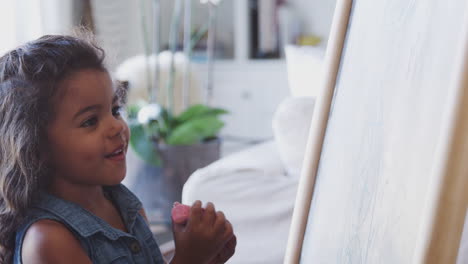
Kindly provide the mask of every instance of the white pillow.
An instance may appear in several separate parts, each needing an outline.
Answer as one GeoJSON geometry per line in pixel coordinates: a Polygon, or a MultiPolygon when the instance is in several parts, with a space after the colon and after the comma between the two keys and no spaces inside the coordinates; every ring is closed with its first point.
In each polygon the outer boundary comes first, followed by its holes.
{"type": "Polygon", "coordinates": [[[278,107],[273,117],[272,126],[276,145],[278,149],[281,160],[282,160],[288,175],[297,176],[300,174],[305,153],[309,129],[311,122],[315,101],[315,97],[289,97],[282,101],[278,107]]]}

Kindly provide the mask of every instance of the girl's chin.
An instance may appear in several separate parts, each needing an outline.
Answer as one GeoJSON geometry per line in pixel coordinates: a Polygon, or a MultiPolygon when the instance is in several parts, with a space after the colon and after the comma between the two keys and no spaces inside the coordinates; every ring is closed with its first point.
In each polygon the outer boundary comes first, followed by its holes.
{"type": "Polygon", "coordinates": [[[126,174],[126,170],[124,170],[117,178],[116,176],[116,181],[117,179],[118,183],[115,184],[120,184],[125,178],[126,174]]]}
{"type": "Polygon", "coordinates": [[[126,170],[124,167],[124,169],[108,173],[109,177],[107,177],[107,180],[105,185],[116,185],[121,183],[124,179],[126,175],[126,170]]]}

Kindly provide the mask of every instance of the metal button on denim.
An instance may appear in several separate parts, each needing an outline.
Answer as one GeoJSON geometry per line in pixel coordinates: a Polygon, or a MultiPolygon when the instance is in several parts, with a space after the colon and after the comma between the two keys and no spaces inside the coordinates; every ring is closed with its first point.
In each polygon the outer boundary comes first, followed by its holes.
{"type": "Polygon", "coordinates": [[[130,246],[130,250],[131,250],[133,254],[137,254],[141,251],[141,247],[139,243],[136,241],[135,241],[131,243],[130,246]]]}

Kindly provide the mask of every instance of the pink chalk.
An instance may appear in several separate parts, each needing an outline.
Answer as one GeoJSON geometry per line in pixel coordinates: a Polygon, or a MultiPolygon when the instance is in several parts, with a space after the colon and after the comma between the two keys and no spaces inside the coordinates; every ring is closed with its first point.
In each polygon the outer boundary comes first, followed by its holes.
{"type": "Polygon", "coordinates": [[[173,221],[178,224],[184,224],[187,222],[190,212],[190,206],[189,206],[175,202],[173,207],[171,213],[173,221]]]}

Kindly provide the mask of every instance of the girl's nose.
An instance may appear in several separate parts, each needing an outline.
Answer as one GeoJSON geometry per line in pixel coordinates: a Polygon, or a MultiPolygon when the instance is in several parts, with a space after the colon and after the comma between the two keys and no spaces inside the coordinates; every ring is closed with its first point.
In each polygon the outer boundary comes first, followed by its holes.
{"type": "Polygon", "coordinates": [[[125,128],[123,121],[115,119],[114,118],[111,122],[111,126],[109,129],[108,136],[112,138],[121,136],[125,128]]]}

